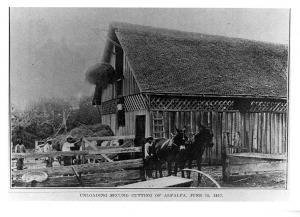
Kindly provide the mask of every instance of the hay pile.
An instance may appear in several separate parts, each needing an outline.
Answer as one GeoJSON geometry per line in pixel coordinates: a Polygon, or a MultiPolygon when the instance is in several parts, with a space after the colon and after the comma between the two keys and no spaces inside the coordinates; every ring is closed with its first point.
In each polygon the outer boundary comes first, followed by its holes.
{"type": "Polygon", "coordinates": [[[114,134],[113,132],[108,125],[98,124],[94,125],[82,125],[78,127],[73,129],[69,132],[65,134],[62,134],[58,136],[54,139],[53,143],[55,147],[62,147],[62,146],[66,141],[66,137],[69,135],[73,136],[76,139],[74,140],[78,140],[83,137],[99,137],[110,136],[114,136],[114,134]]]}
{"type": "Polygon", "coordinates": [[[114,82],[116,73],[114,69],[110,64],[106,63],[98,63],[88,69],[85,75],[85,80],[92,84],[96,85],[102,89],[104,89],[106,88],[108,84],[110,84],[114,82]]]}

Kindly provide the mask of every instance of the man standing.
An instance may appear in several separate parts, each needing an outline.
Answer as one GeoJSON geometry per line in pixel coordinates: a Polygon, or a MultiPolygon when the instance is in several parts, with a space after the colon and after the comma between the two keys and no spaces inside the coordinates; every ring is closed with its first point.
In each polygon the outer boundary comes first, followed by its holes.
{"type": "MultiPolygon", "coordinates": [[[[74,138],[70,135],[69,134],[66,138],[66,142],[63,144],[62,148],[62,152],[64,152],[71,151],[75,149],[78,143],[82,141],[82,139],[78,140],[80,141],[74,142],[74,138]]],[[[65,156],[63,157],[64,165],[67,166],[72,164],[72,156],[65,156]]]]}
{"type": "Polygon", "coordinates": [[[148,178],[153,178],[152,173],[153,169],[152,171],[152,164],[153,148],[153,137],[148,137],[147,140],[147,142],[144,147],[144,163],[146,172],[146,176],[150,177],[148,178]]]}
{"type": "MultiPolygon", "coordinates": [[[[21,139],[18,139],[17,142],[17,144],[15,148],[15,153],[26,153],[26,149],[24,145],[23,144],[21,139]]],[[[17,170],[22,170],[23,168],[24,162],[24,158],[18,158],[17,163],[17,170]]]]}
{"type": "MultiPolygon", "coordinates": [[[[53,139],[49,138],[48,137],[47,142],[44,147],[44,152],[52,152],[53,150],[52,144],[52,140],[53,139]]],[[[53,167],[53,166],[52,164],[54,159],[51,157],[47,157],[46,160],[46,167],[53,167]]]]}

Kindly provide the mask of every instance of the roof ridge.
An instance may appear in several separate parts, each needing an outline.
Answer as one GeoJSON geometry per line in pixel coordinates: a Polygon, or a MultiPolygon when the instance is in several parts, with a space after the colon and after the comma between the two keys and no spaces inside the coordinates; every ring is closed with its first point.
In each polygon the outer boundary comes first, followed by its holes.
{"type": "Polygon", "coordinates": [[[191,38],[196,39],[202,36],[203,37],[211,37],[214,39],[220,39],[239,42],[249,42],[267,45],[274,46],[284,47],[287,48],[288,44],[275,43],[269,42],[250,39],[235,37],[213,34],[202,33],[198,32],[185,31],[176,29],[167,28],[150,26],[146,25],[128,23],[124,22],[111,22],[110,25],[113,29],[124,29],[133,30],[137,31],[150,33],[164,35],[167,33],[174,32],[182,34],[180,35],[172,34],[168,34],[168,37],[176,38],[180,38],[180,36],[185,36],[191,38]]]}

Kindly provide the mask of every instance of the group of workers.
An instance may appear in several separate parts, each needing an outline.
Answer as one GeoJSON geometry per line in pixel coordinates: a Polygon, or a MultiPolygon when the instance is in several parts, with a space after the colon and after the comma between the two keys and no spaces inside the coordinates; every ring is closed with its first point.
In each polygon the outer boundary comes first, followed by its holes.
{"type": "MultiPolygon", "coordinates": [[[[78,144],[83,140],[81,139],[77,141],[76,142],[73,136],[69,135],[66,138],[66,142],[62,145],[61,150],[63,152],[71,151],[75,150],[79,150],[78,144]]],[[[15,147],[14,150],[15,153],[26,153],[26,149],[21,139],[18,139],[15,147]]],[[[53,139],[51,138],[46,139],[46,143],[43,148],[43,152],[52,152],[53,150],[53,143],[52,145],[53,139]]],[[[78,156],[73,159],[75,157],[70,156],[63,156],[62,160],[64,165],[71,165],[73,160],[78,160],[78,156]]],[[[22,170],[24,165],[24,158],[21,157],[17,159],[17,170],[22,170]]],[[[53,157],[46,157],[46,167],[53,167],[53,163],[54,161],[53,157]]]]}

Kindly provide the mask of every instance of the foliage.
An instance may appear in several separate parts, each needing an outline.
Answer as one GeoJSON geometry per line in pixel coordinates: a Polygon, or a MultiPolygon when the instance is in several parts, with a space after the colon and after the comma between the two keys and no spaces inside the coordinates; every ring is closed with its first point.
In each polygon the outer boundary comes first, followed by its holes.
{"type": "Polygon", "coordinates": [[[12,108],[11,117],[11,138],[14,145],[18,138],[21,138],[27,148],[34,148],[34,140],[43,140],[49,137],[53,137],[70,130],[83,124],[88,125],[100,123],[101,119],[97,110],[92,104],[92,97],[83,97],[80,101],[73,99],[65,100],[67,99],[51,98],[52,99],[42,98],[32,103],[23,111],[17,111],[12,108]],[[66,122],[65,120],[66,126],[63,126],[65,116],[66,122]],[[74,106],[74,104],[79,104],[79,106],[74,106]]]}

